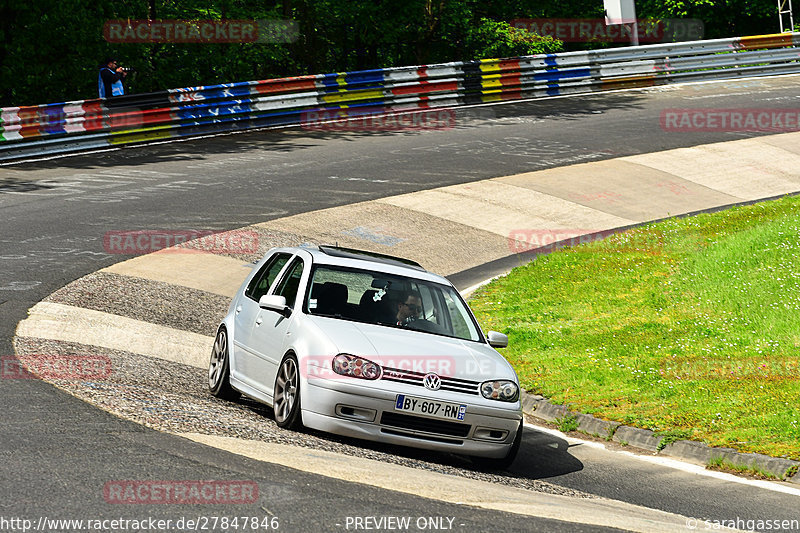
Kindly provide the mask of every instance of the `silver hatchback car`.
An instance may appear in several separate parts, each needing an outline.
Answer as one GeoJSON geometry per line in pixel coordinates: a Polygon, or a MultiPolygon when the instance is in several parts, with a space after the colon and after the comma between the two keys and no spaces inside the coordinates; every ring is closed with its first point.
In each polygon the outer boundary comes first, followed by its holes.
{"type": "Polygon", "coordinates": [[[405,259],[341,247],[323,246],[271,249],[253,269],[233,299],[228,312],[218,329],[209,366],[209,389],[217,397],[233,399],[242,394],[273,407],[276,423],[283,428],[307,427],[346,436],[472,456],[482,466],[504,468],[512,462],[520,445],[523,421],[518,380],[513,367],[493,348],[507,346],[507,336],[496,332],[482,333],[470,309],[450,282],[405,259]]]}

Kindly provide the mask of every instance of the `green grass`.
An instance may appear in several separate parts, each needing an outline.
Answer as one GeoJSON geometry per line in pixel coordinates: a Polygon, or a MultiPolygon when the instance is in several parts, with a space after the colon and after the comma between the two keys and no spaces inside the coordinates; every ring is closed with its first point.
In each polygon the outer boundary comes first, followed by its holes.
{"type": "Polygon", "coordinates": [[[662,437],[658,445],[658,451],[662,450],[668,446],[668,445],[680,440],[690,439],[691,435],[687,430],[679,429],[672,429],[668,430],[655,432],[653,436],[662,437]]]}
{"type": "MultiPolygon", "coordinates": [[[[706,466],[710,469],[739,474],[744,474],[759,478],[772,480],[781,478],[769,472],[763,470],[757,467],[734,464],[723,458],[712,458],[706,466]]],[[[792,477],[788,475],[785,477],[792,477]]]]}
{"type": "Polygon", "coordinates": [[[564,433],[568,433],[574,431],[578,429],[579,424],[576,416],[572,415],[566,415],[563,417],[557,418],[555,422],[558,429],[564,433]]]}
{"type": "Polygon", "coordinates": [[[576,410],[628,424],[745,451],[800,459],[800,198],[791,197],[687,218],[673,219],[543,256],[482,288],[470,302],[483,326],[509,334],[510,343],[504,354],[516,368],[523,387],[576,410]]]}

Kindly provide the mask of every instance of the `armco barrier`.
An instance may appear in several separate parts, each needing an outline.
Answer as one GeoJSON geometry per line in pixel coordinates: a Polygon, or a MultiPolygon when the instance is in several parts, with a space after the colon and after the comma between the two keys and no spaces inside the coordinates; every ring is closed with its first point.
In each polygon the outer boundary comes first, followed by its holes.
{"type": "Polygon", "coordinates": [[[271,126],[300,124],[306,113],[333,111],[350,114],[388,113],[421,108],[440,107],[658,85],[699,80],[800,73],[800,33],[783,34],[617,48],[601,50],[369,70],[176,89],[161,92],[82,101],[0,109],[0,161],[162,139],[271,126]]]}

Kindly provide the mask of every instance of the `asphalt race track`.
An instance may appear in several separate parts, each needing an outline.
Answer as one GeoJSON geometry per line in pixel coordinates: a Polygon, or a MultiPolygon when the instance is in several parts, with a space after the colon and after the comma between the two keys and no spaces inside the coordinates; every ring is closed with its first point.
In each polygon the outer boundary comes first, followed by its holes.
{"type": "MultiPolygon", "coordinates": [[[[35,303],[75,279],[129,257],[105,253],[102,238],[107,231],[134,229],[228,229],[298,213],[425,189],[576,163],[744,138],[753,133],[664,133],[658,120],[662,108],[764,108],[797,106],[799,78],[786,77],[670,87],[476,108],[459,112],[457,126],[452,130],[404,133],[309,132],[298,129],[257,132],[143,147],[0,167],[0,271],[0,355],[11,355],[15,327],[35,303]]],[[[265,505],[245,513],[278,517],[282,531],[345,531],[347,516],[411,516],[454,517],[454,528],[466,531],[593,531],[601,528],[457,505],[342,481],[256,461],[153,431],[110,415],[38,380],[2,379],[0,385],[1,516],[33,519],[178,517],[243,514],[241,505],[149,506],[109,505],[101,490],[110,480],[159,480],[246,479],[258,482],[265,505]]],[[[544,480],[557,486],[692,517],[725,520],[798,518],[796,496],[687,474],[637,462],[535,431],[526,432],[525,456],[516,462],[511,475],[544,480]],[[658,501],[644,487],[661,486],[658,501]]]]}

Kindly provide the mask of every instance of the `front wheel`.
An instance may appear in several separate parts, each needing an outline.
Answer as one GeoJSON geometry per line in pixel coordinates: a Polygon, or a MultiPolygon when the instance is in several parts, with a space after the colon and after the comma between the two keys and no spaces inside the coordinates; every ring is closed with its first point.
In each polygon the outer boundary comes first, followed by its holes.
{"type": "Polygon", "coordinates": [[[276,378],[273,410],[276,422],[279,427],[289,429],[297,429],[301,427],[302,423],[300,411],[301,402],[299,380],[299,373],[297,359],[292,355],[286,355],[282,361],[276,378]]]}
{"type": "Polygon", "coordinates": [[[473,457],[471,458],[473,463],[480,468],[488,470],[504,470],[510,467],[516,457],[521,446],[524,420],[521,420],[518,429],[517,433],[511,447],[505,457],[499,458],[473,457]]]}
{"type": "Polygon", "coordinates": [[[230,384],[230,368],[227,332],[225,328],[221,327],[218,332],[212,350],[211,358],[209,364],[209,390],[211,394],[219,398],[231,400],[236,399],[239,395],[230,384]]]}

